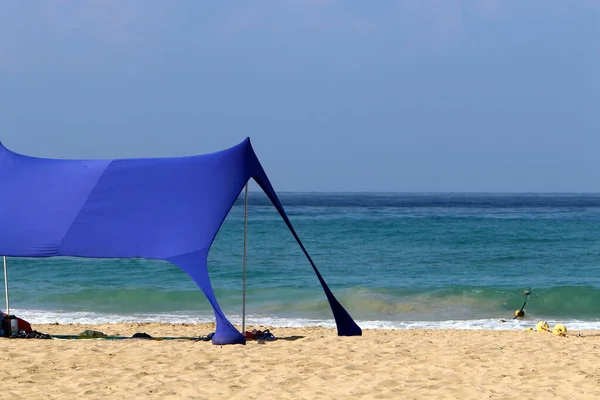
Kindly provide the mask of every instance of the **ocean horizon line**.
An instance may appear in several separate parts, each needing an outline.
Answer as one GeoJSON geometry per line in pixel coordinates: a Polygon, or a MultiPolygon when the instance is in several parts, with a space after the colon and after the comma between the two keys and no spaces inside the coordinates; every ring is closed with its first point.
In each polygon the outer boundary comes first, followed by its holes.
{"type": "MultiPolygon", "coordinates": [[[[352,195],[369,194],[394,195],[480,195],[600,195],[600,191],[582,191],[578,192],[558,191],[363,191],[341,190],[330,191],[320,190],[275,190],[279,194],[333,194],[348,194],[352,195]]],[[[249,193],[265,193],[259,188],[249,188],[249,193]]]]}

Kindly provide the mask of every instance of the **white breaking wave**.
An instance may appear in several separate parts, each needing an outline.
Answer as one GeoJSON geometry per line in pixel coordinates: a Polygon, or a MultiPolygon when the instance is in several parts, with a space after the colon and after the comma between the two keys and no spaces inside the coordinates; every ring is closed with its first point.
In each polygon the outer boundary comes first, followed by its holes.
{"type": "MultiPolygon", "coordinates": [[[[194,315],[184,312],[152,314],[146,313],[129,315],[107,314],[88,312],[62,312],[38,310],[26,310],[14,309],[10,312],[22,318],[33,324],[92,324],[142,322],[156,322],[180,324],[210,323],[215,321],[213,315],[194,315]]],[[[498,319],[475,319],[471,320],[415,321],[356,320],[357,324],[363,329],[381,329],[394,330],[417,329],[494,330],[522,330],[529,327],[535,327],[537,320],[530,319],[520,320],[507,320],[503,323],[498,319]]],[[[246,317],[246,327],[260,326],[283,327],[298,327],[319,326],[329,328],[335,328],[335,320],[328,319],[286,318],[268,316],[250,315],[246,317]]],[[[566,324],[569,330],[600,330],[600,320],[590,320],[564,319],[566,320],[546,320],[551,326],[558,323],[566,324]]],[[[241,315],[232,315],[227,317],[235,325],[241,325],[241,315]]]]}

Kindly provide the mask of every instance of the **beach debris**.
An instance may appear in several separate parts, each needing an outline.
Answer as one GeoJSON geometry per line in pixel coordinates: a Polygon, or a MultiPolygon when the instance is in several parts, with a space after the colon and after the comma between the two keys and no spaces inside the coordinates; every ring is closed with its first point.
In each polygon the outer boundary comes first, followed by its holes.
{"type": "Polygon", "coordinates": [[[53,339],[51,335],[34,330],[30,332],[27,332],[23,331],[18,334],[11,336],[11,338],[15,338],[34,339],[53,339]]]}
{"type": "MultiPolygon", "coordinates": [[[[574,336],[579,337],[596,337],[600,336],[600,333],[591,333],[579,332],[574,336]]],[[[595,346],[591,347],[595,349],[597,347],[595,346]]]]}
{"type": "Polygon", "coordinates": [[[205,336],[201,336],[193,340],[196,341],[210,341],[214,335],[215,332],[212,332],[205,336]]]}
{"type": "Polygon", "coordinates": [[[93,330],[85,330],[78,335],[78,336],[84,338],[104,338],[108,337],[107,335],[102,332],[93,330]]]}

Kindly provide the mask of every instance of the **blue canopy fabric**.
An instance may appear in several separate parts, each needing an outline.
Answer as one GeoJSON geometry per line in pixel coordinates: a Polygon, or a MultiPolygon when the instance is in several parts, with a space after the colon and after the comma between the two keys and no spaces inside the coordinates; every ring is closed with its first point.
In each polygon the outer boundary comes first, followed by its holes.
{"type": "Polygon", "coordinates": [[[332,293],[294,229],[247,137],[242,143],[223,151],[190,157],[100,160],[69,160],[36,158],[14,153],[0,144],[0,255],[19,257],[38,257],[69,256],[93,258],[142,258],[166,260],[178,266],[188,274],[205,294],[214,311],[217,328],[212,339],[214,344],[244,344],[246,339],[229,321],[221,309],[214,294],[207,269],[207,255],[220,227],[249,179],[253,178],[272,202],[309,261],[329,301],[338,330],[338,336],[362,335],[362,331],[332,293]]]}

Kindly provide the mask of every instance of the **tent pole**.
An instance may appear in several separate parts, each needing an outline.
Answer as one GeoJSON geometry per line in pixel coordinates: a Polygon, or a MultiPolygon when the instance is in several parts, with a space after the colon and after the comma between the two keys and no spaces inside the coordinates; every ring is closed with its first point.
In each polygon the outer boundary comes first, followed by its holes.
{"type": "Polygon", "coordinates": [[[244,232],[243,255],[243,291],[242,295],[243,299],[242,310],[242,335],[245,331],[246,303],[246,270],[247,248],[247,232],[248,210],[248,182],[246,182],[245,189],[244,212],[244,232]]]}
{"type": "Polygon", "coordinates": [[[10,316],[9,303],[9,294],[8,290],[7,271],[7,261],[6,256],[3,256],[4,274],[5,289],[6,309],[6,314],[10,316]]]}

